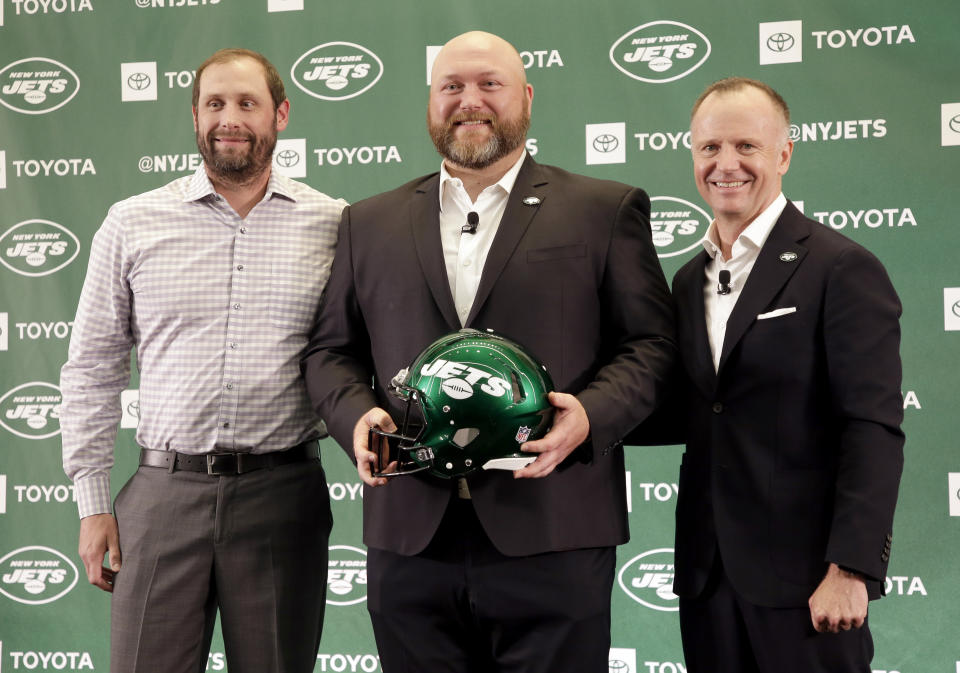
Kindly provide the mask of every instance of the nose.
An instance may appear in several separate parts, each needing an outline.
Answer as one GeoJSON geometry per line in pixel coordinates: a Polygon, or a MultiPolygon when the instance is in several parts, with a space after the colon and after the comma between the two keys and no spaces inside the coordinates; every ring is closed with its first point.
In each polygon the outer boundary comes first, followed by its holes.
{"type": "Polygon", "coordinates": [[[231,103],[226,103],[222,109],[219,120],[219,126],[223,128],[237,128],[239,125],[239,108],[235,105],[231,103]]]}
{"type": "Polygon", "coordinates": [[[459,104],[459,110],[473,110],[481,108],[483,106],[483,102],[480,89],[474,86],[466,86],[461,93],[459,104]]]}
{"type": "Polygon", "coordinates": [[[739,156],[735,147],[728,145],[723,145],[720,149],[716,156],[716,164],[718,169],[724,171],[731,171],[739,169],[739,156]]]}

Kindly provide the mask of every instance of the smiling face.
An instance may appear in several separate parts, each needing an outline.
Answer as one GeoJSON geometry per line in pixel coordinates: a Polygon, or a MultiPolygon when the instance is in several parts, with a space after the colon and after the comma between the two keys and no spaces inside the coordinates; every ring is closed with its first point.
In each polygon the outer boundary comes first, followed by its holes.
{"type": "Polygon", "coordinates": [[[788,170],[793,147],[784,116],[767,94],[756,87],[746,86],[737,90],[711,93],[702,101],[691,122],[691,141],[696,185],[703,199],[710,205],[719,226],[739,233],[776,199],[781,190],[782,177],[788,170]]]}
{"type": "Polygon", "coordinates": [[[203,70],[199,84],[199,97],[193,113],[197,144],[211,179],[241,184],[255,179],[269,169],[278,134],[287,126],[289,102],[285,100],[275,109],[265,78],[263,66],[251,58],[240,58],[229,62],[211,64],[203,70]]]}
{"type": "Polygon", "coordinates": [[[457,167],[475,170],[484,169],[500,161],[511,164],[520,156],[529,126],[533,89],[526,81],[524,69],[518,53],[510,44],[498,37],[487,33],[473,32],[458,36],[446,44],[437,56],[433,67],[427,117],[429,133],[439,153],[457,167]]]}

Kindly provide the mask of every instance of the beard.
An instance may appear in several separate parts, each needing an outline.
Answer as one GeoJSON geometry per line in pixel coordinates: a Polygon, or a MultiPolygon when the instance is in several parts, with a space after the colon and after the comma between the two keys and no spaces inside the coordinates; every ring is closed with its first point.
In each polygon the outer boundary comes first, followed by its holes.
{"type": "Polygon", "coordinates": [[[530,123],[530,115],[525,109],[517,118],[510,120],[502,120],[494,114],[470,113],[461,113],[453,115],[445,121],[434,123],[428,112],[428,130],[437,150],[444,158],[461,167],[474,170],[486,168],[515,150],[524,143],[530,123]],[[468,132],[463,138],[456,138],[457,123],[466,121],[489,121],[490,136],[485,142],[471,138],[472,133],[468,132]]]}
{"type": "Polygon", "coordinates": [[[248,132],[229,134],[220,133],[218,129],[214,129],[204,136],[197,129],[196,136],[197,146],[208,171],[224,182],[241,185],[251,182],[270,167],[277,140],[276,132],[263,136],[258,136],[248,132]],[[248,142],[246,147],[228,151],[216,148],[216,136],[245,138],[248,142]]]}

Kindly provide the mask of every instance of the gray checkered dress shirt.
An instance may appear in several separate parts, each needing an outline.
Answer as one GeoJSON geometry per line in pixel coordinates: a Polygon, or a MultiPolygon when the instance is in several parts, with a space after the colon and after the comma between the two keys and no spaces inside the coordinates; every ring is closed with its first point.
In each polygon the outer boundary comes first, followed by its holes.
{"type": "Polygon", "coordinates": [[[214,190],[202,166],[192,175],[113,205],[94,239],[66,362],[61,371],[63,460],[65,472],[75,483],[80,517],[111,511],[109,477],[121,408],[118,395],[130,382],[130,349],[135,347],[140,379],[140,421],[136,436],[139,446],[193,453],[228,451],[262,453],[281,450],[321,434],[299,372],[299,359],[307,341],[332,264],[340,214],[346,203],[273,173],[265,196],[243,220],[214,190]]]}

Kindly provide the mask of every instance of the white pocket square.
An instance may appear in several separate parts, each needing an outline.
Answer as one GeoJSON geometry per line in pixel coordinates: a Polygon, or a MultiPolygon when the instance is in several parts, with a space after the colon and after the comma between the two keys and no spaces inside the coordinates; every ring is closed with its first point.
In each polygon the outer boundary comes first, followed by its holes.
{"type": "Polygon", "coordinates": [[[762,320],[774,318],[796,312],[797,308],[795,307],[787,307],[774,310],[766,313],[758,314],[757,320],[762,320]]]}

